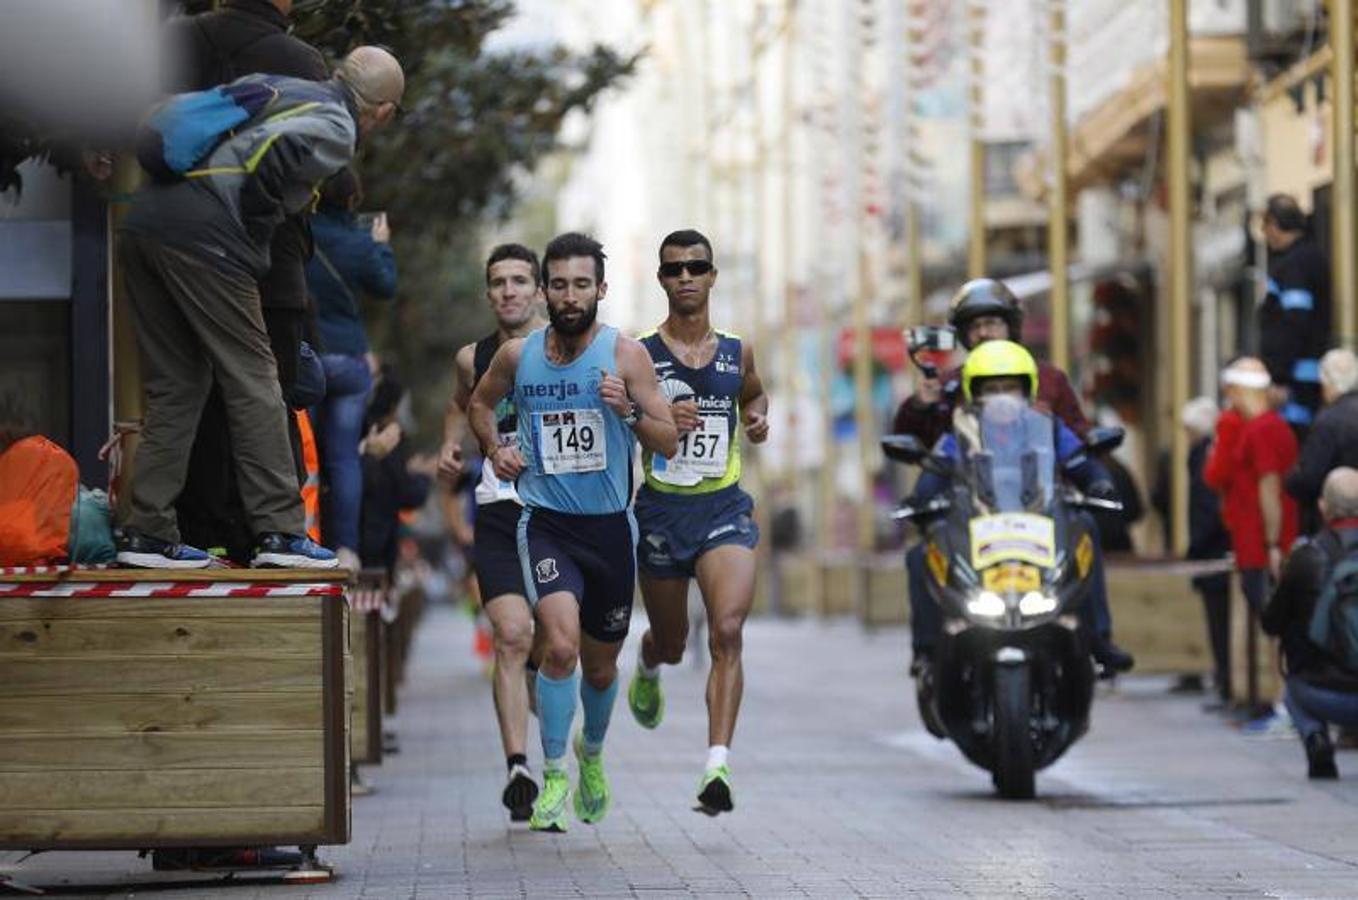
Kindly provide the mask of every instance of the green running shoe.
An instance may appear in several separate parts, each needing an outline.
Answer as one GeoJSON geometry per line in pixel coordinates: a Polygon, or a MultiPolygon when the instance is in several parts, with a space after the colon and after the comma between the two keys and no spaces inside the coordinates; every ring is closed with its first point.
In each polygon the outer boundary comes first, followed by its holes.
{"type": "Polygon", "coordinates": [[[636,721],[644,728],[653,729],[659,725],[663,717],[664,709],[664,696],[659,677],[651,678],[644,677],[638,669],[634,674],[629,686],[628,701],[630,709],[636,721]]]}
{"type": "Polygon", "coordinates": [[[544,774],[543,787],[534,804],[529,824],[530,830],[563,833],[567,831],[567,802],[570,794],[568,773],[563,770],[547,770],[544,774]]]}
{"type": "Polygon", "coordinates": [[[603,768],[602,753],[591,755],[585,752],[583,742],[583,733],[576,735],[575,752],[579,767],[579,779],[574,797],[574,807],[577,818],[585,824],[595,824],[602,820],[612,803],[608,782],[603,768]]]}
{"type": "Polygon", "coordinates": [[[706,770],[700,781],[698,799],[699,806],[694,809],[710,816],[715,816],[723,812],[730,812],[734,809],[730,770],[728,766],[722,765],[706,770]]]}

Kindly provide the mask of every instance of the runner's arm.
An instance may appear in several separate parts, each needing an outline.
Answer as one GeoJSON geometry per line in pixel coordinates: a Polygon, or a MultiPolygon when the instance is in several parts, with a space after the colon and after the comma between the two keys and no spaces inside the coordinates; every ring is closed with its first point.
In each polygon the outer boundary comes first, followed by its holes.
{"type": "Polygon", "coordinates": [[[769,400],[756,367],[753,347],[748,343],[742,343],[742,387],[740,399],[741,416],[749,439],[756,444],[764,442],[767,438],[769,427],[767,416],[769,405],[769,400]]]}
{"type": "Polygon", "coordinates": [[[468,410],[469,423],[485,458],[494,468],[498,477],[513,480],[525,466],[517,447],[500,445],[495,409],[500,400],[512,390],[521,352],[522,339],[515,339],[502,345],[496,353],[488,369],[471,395],[468,410]]]}
{"type": "Polygon", "coordinates": [[[459,350],[455,357],[453,393],[445,409],[442,447],[439,460],[438,475],[447,483],[453,483],[462,471],[461,446],[468,432],[467,412],[470,401],[475,345],[469,344],[459,350]]]}
{"type": "Polygon", "coordinates": [[[678,434],[669,405],[659,389],[650,355],[642,344],[634,339],[620,336],[617,349],[617,365],[628,395],[638,408],[638,421],[632,426],[642,446],[669,459],[678,450],[678,434]]]}

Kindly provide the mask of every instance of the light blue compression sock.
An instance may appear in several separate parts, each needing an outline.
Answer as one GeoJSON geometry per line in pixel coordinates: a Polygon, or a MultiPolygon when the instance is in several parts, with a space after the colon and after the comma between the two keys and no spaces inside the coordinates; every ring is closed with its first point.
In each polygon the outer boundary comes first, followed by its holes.
{"type": "Polygon", "coordinates": [[[542,744],[546,768],[559,768],[563,765],[576,707],[576,682],[580,679],[577,671],[562,679],[552,679],[539,670],[537,677],[537,700],[542,744]]]}
{"type": "Polygon", "coordinates": [[[590,755],[596,755],[601,752],[618,690],[619,679],[616,674],[611,684],[602,691],[593,687],[583,678],[580,684],[580,695],[584,712],[583,744],[585,752],[590,755]]]}

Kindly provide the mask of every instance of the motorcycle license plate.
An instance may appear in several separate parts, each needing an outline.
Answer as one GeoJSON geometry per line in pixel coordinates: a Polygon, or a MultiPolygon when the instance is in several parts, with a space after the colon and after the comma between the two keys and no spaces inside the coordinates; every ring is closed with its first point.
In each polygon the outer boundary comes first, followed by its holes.
{"type": "Polygon", "coordinates": [[[1041,567],[1053,567],[1055,559],[1054,521],[1049,517],[1026,513],[1003,513],[994,515],[975,517],[970,523],[971,562],[974,569],[979,571],[1003,562],[1024,562],[1041,567]]]}
{"type": "Polygon", "coordinates": [[[998,593],[1008,592],[1023,593],[1040,590],[1041,586],[1041,577],[1040,570],[1033,566],[1009,563],[1005,563],[983,570],[982,575],[982,585],[984,589],[998,593]]]}

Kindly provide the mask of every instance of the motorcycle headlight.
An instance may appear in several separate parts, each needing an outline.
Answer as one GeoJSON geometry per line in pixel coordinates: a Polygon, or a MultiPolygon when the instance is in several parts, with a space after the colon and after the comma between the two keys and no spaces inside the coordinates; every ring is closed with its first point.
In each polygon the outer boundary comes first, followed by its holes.
{"type": "Polygon", "coordinates": [[[978,617],[997,618],[1003,616],[1007,610],[1004,600],[997,594],[990,591],[983,591],[966,601],[967,613],[978,617]]]}
{"type": "Polygon", "coordinates": [[[1057,598],[1033,591],[1023,595],[1019,602],[1019,613],[1024,616],[1037,616],[1049,614],[1055,611],[1058,605],[1057,598]]]}

